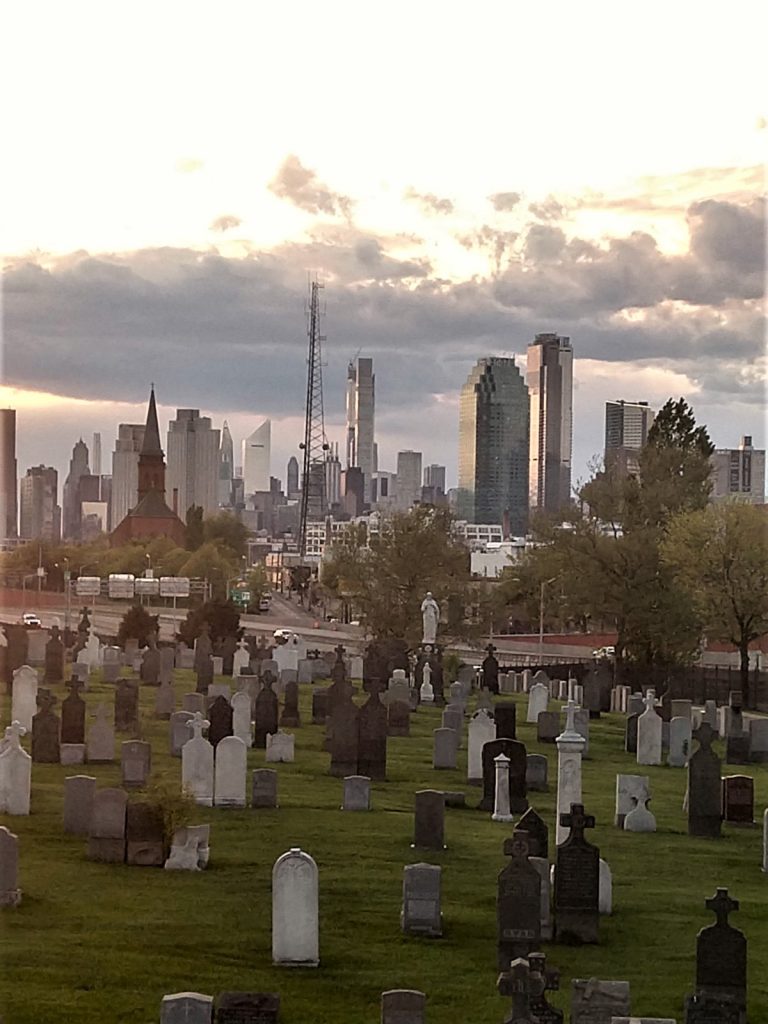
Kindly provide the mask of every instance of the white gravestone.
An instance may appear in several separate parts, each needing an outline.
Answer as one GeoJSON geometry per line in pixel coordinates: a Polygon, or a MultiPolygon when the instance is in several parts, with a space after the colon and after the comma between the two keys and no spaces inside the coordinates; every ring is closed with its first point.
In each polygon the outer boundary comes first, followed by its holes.
{"type": "Polygon", "coordinates": [[[280,966],[293,966],[316,967],[319,963],[319,893],[317,865],[311,856],[297,848],[292,848],[275,862],[272,875],[272,954],[274,964],[280,966]]]}
{"type": "Polygon", "coordinates": [[[251,715],[252,707],[250,694],[244,692],[238,692],[233,695],[230,702],[233,710],[233,735],[239,738],[249,749],[252,745],[252,730],[251,715]]]}
{"type": "Polygon", "coordinates": [[[621,829],[627,814],[633,810],[638,800],[650,797],[650,790],[649,777],[636,775],[622,774],[616,774],[616,792],[615,813],[614,824],[621,829]]]}
{"type": "Polygon", "coordinates": [[[423,665],[422,676],[422,683],[420,689],[420,701],[423,703],[434,703],[434,690],[431,681],[432,670],[428,662],[423,665]]]}
{"type": "Polygon", "coordinates": [[[508,822],[513,821],[514,817],[510,811],[509,776],[509,769],[510,759],[503,754],[499,754],[494,760],[495,770],[495,792],[494,811],[491,819],[495,821],[508,822]]]}
{"type": "Polygon", "coordinates": [[[624,820],[624,830],[632,832],[656,832],[656,820],[654,816],[647,806],[650,798],[645,794],[640,797],[635,799],[635,806],[626,816],[624,820]]]}
{"type": "Polygon", "coordinates": [[[219,740],[215,752],[214,805],[224,807],[246,807],[247,748],[243,740],[235,736],[228,736],[219,740]]]}
{"type": "Polygon", "coordinates": [[[210,724],[199,711],[187,722],[193,736],[182,746],[182,788],[190,793],[197,804],[204,806],[212,806],[214,785],[214,751],[209,741],[203,737],[202,733],[210,724]]]}
{"type": "Polygon", "coordinates": [[[237,649],[234,654],[233,659],[233,676],[237,679],[243,669],[249,670],[250,666],[250,654],[246,642],[240,639],[237,649]]]}
{"type": "Polygon", "coordinates": [[[574,718],[578,706],[571,700],[566,707],[566,724],[564,730],[556,740],[558,755],[557,799],[556,814],[556,844],[560,845],[570,835],[570,829],[561,824],[561,815],[570,814],[572,803],[582,804],[582,756],[586,741],[575,729],[574,718]]]}
{"type": "Polygon", "coordinates": [[[265,762],[284,762],[289,763],[294,761],[295,753],[295,739],[294,735],[278,731],[277,733],[271,734],[267,734],[266,743],[266,751],[265,762]]]}
{"type": "Polygon", "coordinates": [[[528,695],[527,723],[537,723],[539,714],[547,710],[549,695],[549,691],[547,685],[542,682],[536,682],[531,686],[528,695]]]}
{"type": "Polygon", "coordinates": [[[31,776],[32,758],[21,748],[20,739],[27,731],[19,722],[15,721],[5,731],[5,746],[0,758],[0,812],[10,815],[30,815],[31,776]]]}
{"type": "Polygon", "coordinates": [[[657,703],[654,689],[649,689],[644,699],[646,711],[639,717],[637,723],[637,764],[660,765],[662,761],[662,720],[655,710],[657,703]]]}
{"type": "Polygon", "coordinates": [[[278,674],[286,670],[290,670],[298,672],[298,666],[299,656],[297,646],[291,643],[291,638],[287,643],[276,647],[273,657],[278,666],[278,674]]]}
{"type": "Polygon", "coordinates": [[[11,720],[19,722],[28,733],[32,728],[32,718],[37,712],[38,674],[36,670],[28,665],[24,665],[13,672],[11,720]]]}
{"type": "Polygon", "coordinates": [[[467,779],[470,784],[481,785],[483,776],[482,767],[482,749],[485,743],[494,740],[496,736],[495,724],[491,714],[486,710],[480,710],[475,712],[469,722],[468,733],[467,779]]]}

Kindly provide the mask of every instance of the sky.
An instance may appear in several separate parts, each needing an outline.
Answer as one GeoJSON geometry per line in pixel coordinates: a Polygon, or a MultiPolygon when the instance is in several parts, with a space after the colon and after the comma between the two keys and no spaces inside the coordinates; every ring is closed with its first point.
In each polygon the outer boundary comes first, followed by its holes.
{"type": "Polygon", "coordinates": [[[376,429],[381,468],[394,470],[398,449],[413,448],[448,468],[449,484],[456,481],[459,390],[478,357],[513,354],[524,368],[527,343],[540,331],[569,335],[574,349],[574,481],[585,480],[603,444],[604,401],[687,399],[719,447],[736,447],[743,433],[765,448],[766,353],[763,326],[766,122],[763,45],[768,19],[763,2],[644,4],[641,8],[605,2],[418,4],[223,2],[44,3],[31,0],[0,12],[0,83],[3,97],[2,346],[0,404],[18,409],[18,471],[44,461],[65,473],[73,443],[100,430],[107,473],[118,422],[143,422],[150,382],[155,384],[162,429],[177,407],[193,407],[230,426],[236,445],[265,415],[272,418],[273,474],[285,481],[285,463],[301,441],[306,367],[306,297],[309,274],[323,281],[326,432],[343,449],[345,366],[357,354],[374,357],[377,392],[376,429]]]}

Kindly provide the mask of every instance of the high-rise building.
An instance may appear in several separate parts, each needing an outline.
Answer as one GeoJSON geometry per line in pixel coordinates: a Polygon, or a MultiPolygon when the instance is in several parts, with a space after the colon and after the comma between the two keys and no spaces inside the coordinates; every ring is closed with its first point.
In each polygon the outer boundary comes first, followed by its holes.
{"type": "Polygon", "coordinates": [[[334,444],[326,456],[325,464],[325,494],[326,504],[328,508],[332,507],[339,504],[341,500],[341,476],[342,472],[341,463],[338,452],[338,444],[334,444]]]}
{"type": "Polygon", "coordinates": [[[446,467],[441,465],[432,464],[424,468],[424,477],[423,482],[425,487],[432,488],[437,492],[446,492],[446,467]]]}
{"type": "Polygon", "coordinates": [[[212,428],[210,417],[201,417],[198,409],[176,409],[176,419],[169,422],[168,439],[167,493],[172,495],[176,492],[178,514],[184,520],[190,507],[194,505],[202,507],[205,517],[216,513],[218,504],[220,430],[212,428]]]}
{"type": "Polygon", "coordinates": [[[42,465],[28,468],[26,475],[20,482],[20,536],[25,539],[37,539],[56,544],[60,538],[61,510],[58,504],[58,474],[55,468],[42,465]]]}
{"type": "Polygon", "coordinates": [[[396,502],[398,509],[405,511],[419,502],[421,495],[422,469],[422,453],[410,450],[398,452],[397,459],[397,495],[396,502]]]}
{"type": "Polygon", "coordinates": [[[218,500],[221,507],[230,508],[233,504],[234,454],[233,440],[226,419],[221,432],[221,445],[219,455],[219,477],[218,500]]]}
{"type": "Polygon", "coordinates": [[[81,439],[74,445],[68,473],[63,489],[62,504],[62,532],[64,540],[79,540],[81,536],[81,502],[84,498],[81,494],[81,478],[90,476],[88,447],[81,439]]]}
{"type": "Polygon", "coordinates": [[[139,456],[143,442],[145,428],[144,424],[123,424],[118,425],[118,435],[112,455],[112,481],[110,527],[114,529],[138,502],[138,470],[139,456]]]}
{"type": "Polygon", "coordinates": [[[286,495],[289,500],[296,500],[300,497],[299,474],[299,466],[298,461],[295,456],[291,456],[287,463],[286,478],[286,495]]]}
{"type": "Polygon", "coordinates": [[[357,358],[354,362],[350,362],[348,367],[346,400],[347,442],[346,465],[348,469],[355,467],[362,469],[364,488],[364,502],[370,503],[372,494],[371,485],[376,465],[374,434],[375,410],[375,376],[373,372],[373,360],[369,358],[357,358]]]}
{"type": "Polygon", "coordinates": [[[268,492],[270,488],[271,438],[271,420],[267,418],[242,442],[242,455],[244,486],[246,495],[261,492],[268,492]]]}
{"type": "Polygon", "coordinates": [[[711,457],[712,471],[711,501],[738,500],[755,504],[764,504],[766,500],[765,488],[766,478],[766,451],[753,448],[751,436],[747,435],[742,437],[739,449],[716,449],[711,457]]]}
{"type": "Polygon", "coordinates": [[[624,399],[605,403],[605,441],[604,462],[606,470],[612,470],[627,474],[636,475],[639,471],[638,455],[647,439],[648,432],[656,415],[646,402],[626,402],[624,399]]]}
{"type": "Polygon", "coordinates": [[[573,353],[570,338],[550,333],[537,334],[527,351],[527,382],[530,399],[530,436],[529,477],[530,506],[550,513],[557,513],[571,502],[572,420],[572,391],[573,353]]]}
{"type": "Polygon", "coordinates": [[[459,436],[459,490],[457,508],[459,518],[478,524],[508,524],[508,531],[515,535],[526,534],[528,519],[529,399],[526,385],[513,357],[491,357],[479,359],[461,390],[459,436]]]}
{"type": "Polygon", "coordinates": [[[94,475],[101,476],[102,463],[101,432],[94,432],[92,438],[91,461],[91,470],[94,475]]]}
{"type": "Polygon", "coordinates": [[[18,533],[16,434],[16,411],[12,409],[0,409],[0,540],[17,538],[18,533]]]}

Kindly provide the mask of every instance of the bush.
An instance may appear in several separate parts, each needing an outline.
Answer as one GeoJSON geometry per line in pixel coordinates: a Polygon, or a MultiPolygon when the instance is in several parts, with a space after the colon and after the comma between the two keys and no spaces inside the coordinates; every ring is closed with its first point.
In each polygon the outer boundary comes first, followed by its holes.
{"type": "Polygon", "coordinates": [[[150,636],[158,633],[159,625],[158,626],[159,615],[152,616],[140,605],[134,605],[126,612],[121,621],[118,630],[117,641],[118,645],[124,645],[127,639],[132,638],[137,639],[140,647],[146,647],[150,636]]]}
{"type": "Polygon", "coordinates": [[[186,792],[181,790],[177,782],[152,776],[143,792],[137,794],[137,799],[153,807],[162,818],[165,844],[169,848],[176,832],[193,821],[196,805],[194,799],[186,792]]]}
{"type": "Polygon", "coordinates": [[[215,643],[228,636],[233,636],[239,640],[243,632],[240,628],[240,614],[232,601],[211,600],[194,609],[190,609],[185,620],[181,623],[178,634],[179,638],[192,648],[196,638],[201,634],[203,624],[208,623],[212,642],[215,643]]]}

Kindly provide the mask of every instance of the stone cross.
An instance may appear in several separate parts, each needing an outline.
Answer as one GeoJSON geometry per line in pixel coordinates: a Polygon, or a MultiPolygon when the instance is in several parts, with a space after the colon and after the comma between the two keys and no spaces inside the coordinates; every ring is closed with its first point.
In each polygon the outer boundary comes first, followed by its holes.
{"type": "Polygon", "coordinates": [[[52,711],[57,702],[57,697],[46,688],[39,688],[37,694],[36,701],[38,708],[42,711],[52,711]]]}
{"type": "Polygon", "coordinates": [[[500,975],[497,982],[497,987],[500,995],[510,997],[512,1001],[512,1010],[509,1020],[514,1021],[527,1021],[531,1019],[530,1010],[530,1001],[532,996],[538,997],[543,990],[544,985],[543,981],[538,974],[532,976],[527,961],[521,958],[517,958],[511,962],[508,970],[500,975]]]}
{"type": "Polygon", "coordinates": [[[701,750],[709,751],[716,734],[712,727],[708,722],[704,721],[693,733],[693,737],[698,741],[701,750]]]}
{"type": "Polygon", "coordinates": [[[739,910],[739,901],[730,897],[727,888],[718,888],[715,895],[705,901],[705,906],[716,915],[718,927],[729,927],[728,917],[730,913],[739,910]]]}
{"type": "Polygon", "coordinates": [[[339,644],[335,649],[334,647],[334,653],[336,654],[338,662],[342,662],[346,651],[343,645],[339,644]]]}
{"type": "Polygon", "coordinates": [[[643,699],[643,702],[647,711],[651,711],[655,712],[656,707],[660,706],[661,702],[656,700],[655,690],[649,689],[643,699]]]}
{"type": "Polygon", "coordinates": [[[574,838],[584,840],[584,833],[586,828],[594,828],[596,823],[595,816],[584,814],[584,806],[581,804],[572,804],[570,813],[560,815],[560,824],[571,829],[570,835],[574,838]]]}
{"type": "Polygon", "coordinates": [[[575,723],[575,714],[579,707],[576,701],[570,698],[565,708],[566,716],[565,732],[576,732],[575,723]]]}
{"type": "Polygon", "coordinates": [[[528,833],[524,831],[515,831],[513,835],[504,840],[503,849],[503,855],[511,857],[520,860],[528,858],[530,850],[530,846],[528,833]]]}
{"type": "Polygon", "coordinates": [[[20,747],[20,738],[25,735],[28,730],[18,722],[14,720],[5,730],[5,739],[10,747],[20,747]]]}
{"type": "Polygon", "coordinates": [[[268,670],[263,673],[262,678],[263,689],[271,690],[272,686],[275,682],[275,677],[271,671],[268,670]]]}
{"type": "Polygon", "coordinates": [[[489,657],[494,655],[497,649],[492,643],[489,643],[485,649],[489,657]]]}
{"type": "Polygon", "coordinates": [[[79,698],[81,689],[83,689],[84,683],[77,677],[72,677],[66,684],[66,688],[70,691],[70,695],[75,699],[79,698]]]}
{"type": "Polygon", "coordinates": [[[206,719],[200,711],[194,713],[193,717],[187,722],[188,727],[193,731],[193,739],[202,738],[203,731],[210,726],[210,722],[206,719]]]}

